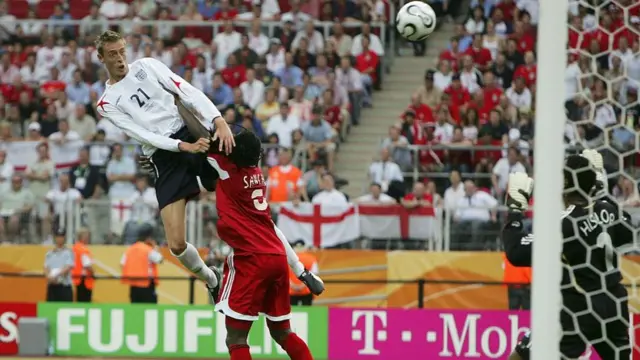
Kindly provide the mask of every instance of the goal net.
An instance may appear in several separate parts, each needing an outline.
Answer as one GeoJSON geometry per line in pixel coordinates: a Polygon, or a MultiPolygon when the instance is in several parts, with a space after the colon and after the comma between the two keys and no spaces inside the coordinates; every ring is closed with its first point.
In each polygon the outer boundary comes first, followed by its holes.
{"type": "MultiPolygon", "coordinates": [[[[640,274],[640,244],[638,238],[640,226],[640,199],[638,195],[640,175],[640,104],[637,99],[640,88],[640,0],[539,0],[540,6],[538,29],[538,76],[536,92],[536,136],[535,141],[534,244],[531,355],[532,360],[575,359],[627,360],[632,352],[640,352],[640,348],[634,340],[634,314],[640,313],[640,302],[636,287],[640,274]],[[584,149],[596,150],[602,157],[602,164],[593,164],[605,184],[599,196],[627,213],[628,220],[609,218],[608,212],[600,214],[592,209],[581,216],[567,216],[570,204],[563,203],[563,158],[557,154],[581,154],[584,149]],[[627,230],[628,239],[617,239],[605,234],[589,237],[592,228],[604,222],[609,228],[618,225],[627,230]],[[573,235],[563,237],[560,224],[568,219],[572,222],[573,235]],[[628,294],[628,301],[620,287],[611,286],[619,269],[623,278],[622,283],[628,294]],[[584,282],[585,274],[592,274],[587,287],[584,282]],[[560,9],[569,8],[567,17],[560,9]],[[624,343],[626,329],[629,341],[624,343]]],[[[572,193],[593,197],[575,184],[572,193]]],[[[576,181],[582,175],[565,167],[576,181]]]]}

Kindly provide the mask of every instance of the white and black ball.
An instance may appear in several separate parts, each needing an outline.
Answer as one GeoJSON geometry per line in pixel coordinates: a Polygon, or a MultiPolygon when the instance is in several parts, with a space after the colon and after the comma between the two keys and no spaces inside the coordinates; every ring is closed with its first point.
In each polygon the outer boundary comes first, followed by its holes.
{"type": "Polygon", "coordinates": [[[432,7],[426,3],[419,1],[413,1],[404,5],[398,12],[396,16],[396,28],[402,37],[410,41],[423,41],[434,32],[436,25],[436,14],[432,7]]]}

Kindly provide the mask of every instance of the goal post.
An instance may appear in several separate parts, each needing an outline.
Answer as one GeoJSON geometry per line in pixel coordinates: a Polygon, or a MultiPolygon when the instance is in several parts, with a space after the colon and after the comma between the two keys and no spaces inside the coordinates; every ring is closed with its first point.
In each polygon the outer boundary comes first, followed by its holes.
{"type": "Polygon", "coordinates": [[[531,327],[532,335],[531,360],[547,360],[560,358],[559,341],[562,334],[560,324],[561,296],[560,292],[562,239],[561,225],[563,176],[565,146],[564,141],[564,127],[566,119],[564,110],[565,92],[564,74],[567,62],[567,18],[568,0],[539,0],[540,7],[539,12],[537,52],[536,116],[535,123],[536,135],[534,139],[534,223],[533,270],[531,327]]]}

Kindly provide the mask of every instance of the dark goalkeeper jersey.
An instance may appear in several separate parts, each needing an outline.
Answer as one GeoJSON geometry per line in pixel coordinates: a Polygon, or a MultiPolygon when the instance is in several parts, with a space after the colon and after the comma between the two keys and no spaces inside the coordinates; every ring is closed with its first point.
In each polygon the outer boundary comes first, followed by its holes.
{"type": "MultiPolygon", "coordinates": [[[[633,243],[633,229],[629,223],[629,216],[612,203],[598,199],[591,207],[583,207],[571,206],[562,214],[562,228],[563,238],[562,261],[563,265],[562,286],[563,292],[590,293],[595,290],[606,289],[619,285],[622,279],[618,264],[618,254],[622,252],[633,243]]],[[[515,266],[531,266],[533,235],[523,232],[522,225],[522,213],[516,212],[510,212],[505,226],[502,232],[502,238],[507,259],[515,266]]]]}

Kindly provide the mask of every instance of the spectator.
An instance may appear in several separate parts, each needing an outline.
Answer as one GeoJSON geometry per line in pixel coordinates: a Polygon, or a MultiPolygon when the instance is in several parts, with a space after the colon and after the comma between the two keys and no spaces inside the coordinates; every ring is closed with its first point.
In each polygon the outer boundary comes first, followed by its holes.
{"type": "Polygon", "coordinates": [[[135,188],[134,183],[136,171],[136,165],[133,159],[123,155],[123,149],[121,144],[114,144],[112,147],[112,151],[111,158],[107,164],[106,173],[107,179],[109,183],[109,197],[113,200],[129,199],[135,192],[135,188]]]}
{"type": "Polygon", "coordinates": [[[276,27],[274,34],[274,38],[277,39],[282,46],[284,51],[287,52],[291,50],[291,45],[296,35],[296,31],[294,27],[294,23],[292,17],[282,16],[283,27],[276,27]]]}
{"type": "Polygon", "coordinates": [[[224,20],[232,20],[236,18],[238,14],[238,9],[232,8],[230,4],[229,0],[219,0],[219,7],[218,11],[214,15],[213,19],[217,21],[224,20]]]}
{"type": "Polygon", "coordinates": [[[521,77],[516,77],[512,87],[506,90],[505,94],[509,100],[510,103],[517,108],[531,108],[533,104],[533,97],[531,92],[526,86],[526,81],[524,77],[520,76],[521,77]]]}
{"type": "Polygon", "coordinates": [[[460,201],[465,195],[464,185],[461,180],[460,172],[456,170],[452,170],[449,177],[450,185],[445,191],[444,196],[444,207],[447,211],[451,211],[455,212],[457,206],[460,201]]]}
{"type": "Polygon", "coordinates": [[[395,125],[389,128],[388,137],[383,140],[382,144],[382,148],[387,149],[390,154],[393,161],[402,169],[408,170],[412,165],[412,161],[411,152],[408,147],[410,145],[408,140],[405,136],[401,135],[401,130],[399,126],[395,125]]]}
{"type": "Polygon", "coordinates": [[[403,184],[404,180],[401,168],[391,159],[389,150],[386,147],[380,150],[380,160],[372,163],[369,167],[368,178],[373,182],[379,184],[384,192],[398,188],[403,184]]]}
{"type": "Polygon", "coordinates": [[[324,162],[320,160],[316,160],[311,163],[311,169],[304,173],[302,178],[304,183],[304,188],[305,190],[302,195],[304,201],[308,201],[321,191],[322,176],[327,173],[326,167],[324,162]]]}
{"type": "Polygon", "coordinates": [[[68,99],[67,94],[63,91],[59,91],[55,94],[57,99],[54,102],[56,113],[56,117],[59,119],[68,119],[75,111],[76,104],[68,99]]]}
{"type": "Polygon", "coordinates": [[[327,87],[329,84],[329,74],[333,71],[327,64],[327,60],[325,55],[321,54],[317,56],[315,66],[309,69],[308,73],[311,77],[311,82],[318,85],[322,87],[327,87]]]}
{"type": "Polygon", "coordinates": [[[408,209],[412,209],[418,207],[432,207],[433,205],[432,201],[433,199],[431,195],[427,194],[425,184],[422,182],[415,182],[413,186],[412,192],[404,196],[401,200],[401,205],[408,209]]]}
{"type": "Polygon", "coordinates": [[[270,133],[267,138],[267,144],[264,149],[262,165],[264,173],[270,168],[277,165],[279,160],[278,159],[281,148],[279,144],[279,136],[275,133],[270,133]]]}
{"type": "Polygon", "coordinates": [[[48,70],[56,66],[60,60],[62,56],[62,49],[59,47],[54,47],[55,38],[51,35],[48,35],[45,39],[43,46],[38,49],[36,55],[36,67],[44,70],[48,70]]]}
{"type": "Polygon", "coordinates": [[[465,29],[467,33],[472,34],[482,34],[485,32],[486,24],[486,20],[484,14],[484,9],[479,6],[472,8],[471,14],[465,24],[465,29]]]}
{"type": "Polygon", "coordinates": [[[215,36],[214,41],[217,47],[217,55],[215,60],[216,68],[224,68],[227,62],[227,57],[241,47],[241,35],[234,30],[233,23],[229,20],[225,20],[223,23],[223,32],[220,32],[215,36]]]}
{"type": "Polygon", "coordinates": [[[291,7],[290,11],[283,14],[281,20],[284,22],[291,22],[296,31],[302,31],[306,23],[307,23],[312,19],[309,15],[301,11],[301,0],[291,0],[290,3],[291,7]]]}
{"type": "Polygon", "coordinates": [[[322,176],[322,182],[321,191],[312,198],[312,203],[316,204],[333,205],[331,206],[340,205],[347,205],[348,201],[345,194],[336,189],[334,179],[332,175],[327,173],[322,176]]]}
{"type": "Polygon", "coordinates": [[[88,145],[89,151],[89,161],[90,165],[95,166],[99,168],[106,168],[107,163],[110,159],[111,151],[111,147],[106,141],[106,136],[104,130],[97,130],[96,134],[88,141],[91,141],[90,145],[88,145]]]}
{"type": "Polygon", "coordinates": [[[392,205],[396,204],[395,199],[386,194],[382,192],[382,188],[380,184],[374,182],[370,185],[368,193],[357,198],[355,202],[359,204],[374,205],[392,205]]]}
{"type": "Polygon", "coordinates": [[[455,240],[451,247],[451,250],[485,250],[496,246],[490,243],[496,240],[490,236],[486,233],[491,227],[493,222],[497,220],[495,208],[498,204],[497,200],[486,192],[478,190],[475,184],[471,179],[464,182],[465,196],[459,200],[456,209],[454,216],[455,226],[453,227],[455,240]]]}
{"type": "Polygon", "coordinates": [[[492,65],[491,71],[496,77],[498,85],[502,88],[506,89],[510,88],[512,83],[513,77],[513,68],[511,68],[507,62],[506,56],[502,53],[499,53],[496,57],[495,63],[492,65]]]}
{"type": "Polygon", "coordinates": [[[25,62],[20,69],[20,74],[24,82],[32,85],[39,84],[45,80],[47,75],[46,69],[36,66],[36,53],[29,53],[27,57],[25,62]]]}
{"type": "Polygon", "coordinates": [[[377,70],[379,63],[378,55],[369,49],[369,38],[365,37],[361,39],[362,43],[362,52],[356,56],[355,64],[355,68],[361,75],[361,80],[364,92],[363,105],[367,107],[372,107],[372,96],[373,86],[377,81],[377,70]]]}
{"type": "Polygon", "coordinates": [[[524,64],[524,59],[523,54],[519,51],[517,41],[514,39],[508,39],[506,50],[504,54],[506,59],[506,63],[511,69],[515,69],[520,65],[524,64]]]}
{"type": "Polygon", "coordinates": [[[266,35],[262,33],[261,28],[261,21],[258,19],[254,19],[251,24],[250,32],[248,34],[249,44],[250,48],[254,50],[257,54],[257,55],[261,57],[265,55],[269,49],[270,45],[270,40],[266,35]]]}
{"type": "Polygon", "coordinates": [[[308,20],[304,26],[304,31],[297,33],[291,45],[291,51],[294,52],[298,49],[302,40],[305,39],[308,46],[307,50],[310,54],[314,55],[322,52],[324,47],[324,39],[322,35],[319,31],[315,30],[315,26],[313,20],[308,20]]]}
{"type": "Polygon", "coordinates": [[[369,49],[375,53],[380,57],[384,56],[384,48],[380,39],[377,35],[371,32],[371,26],[367,23],[363,23],[361,29],[361,33],[355,36],[353,39],[351,51],[351,55],[355,57],[361,54],[365,50],[362,46],[362,38],[369,38],[369,49]]]}
{"type": "Polygon", "coordinates": [[[30,222],[29,216],[35,203],[35,199],[30,190],[23,188],[23,179],[21,175],[14,174],[11,178],[11,185],[8,190],[3,191],[0,195],[0,243],[4,243],[8,241],[12,243],[17,243],[18,237],[30,222]]]}
{"type": "Polygon", "coordinates": [[[495,61],[500,50],[502,46],[503,40],[497,35],[494,23],[491,21],[486,22],[486,33],[481,37],[483,38],[482,43],[482,47],[490,51],[492,60],[495,61]]]}
{"type": "Polygon", "coordinates": [[[290,99],[289,94],[289,89],[288,89],[283,86],[282,85],[280,77],[276,76],[275,75],[272,81],[271,88],[273,88],[276,95],[276,99],[280,102],[287,101],[290,99]]]}
{"type": "Polygon", "coordinates": [[[329,172],[333,171],[334,152],[337,145],[333,142],[334,138],[334,132],[331,126],[322,118],[323,110],[319,106],[315,106],[312,111],[311,117],[310,121],[302,125],[302,129],[307,145],[307,150],[311,159],[316,159],[320,156],[326,156],[327,162],[327,167],[329,172]]]}
{"type": "Polygon", "coordinates": [[[262,103],[264,97],[265,91],[265,87],[263,82],[255,78],[255,71],[249,67],[246,72],[246,81],[239,85],[243,95],[244,104],[245,103],[252,109],[256,109],[258,105],[262,103]]]}
{"type": "Polygon", "coordinates": [[[290,113],[298,118],[302,124],[307,123],[312,117],[311,111],[312,113],[313,102],[309,101],[304,98],[304,90],[302,86],[294,88],[294,94],[293,99],[289,100],[290,113]]]}
{"type": "Polygon", "coordinates": [[[98,35],[107,30],[108,25],[107,20],[104,16],[100,14],[100,7],[96,4],[91,4],[89,11],[89,14],[82,18],[80,23],[79,30],[79,34],[85,41],[85,43],[92,43],[98,35]],[[95,21],[99,23],[96,24],[90,24],[95,21]]]}
{"type": "Polygon", "coordinates": [[[509,174],[521,172],[526,173],[526,169],[520,161],[520,154],[518,148],[510,147],[507,152],[507,156],[498,160],[493,168],[492,180],[493,190],[498,199],[504,199],[505,194],[509,178],[509,174]]]}
{"type": "Polygon", "coordinates": [[[78,164],[70,169],[69,176],[70,185],[79,191],[84,199],[99,199],[106,193],[108,188],[106,183],[105,174],[97,167],[90,165],[89,160],[89,151],[85,148],[83,148],[79,151],[78,164]]]}
{"type": "Polygon", "coordinates": [[[8,84],[13,83],[14,79],[20,74],[20,70],[16,65],[11,64],[10,60],[10,56],[9,52],[4,52],[0,57],[0,83],[4,83],[8,84]]]}
{"type": "Polygon", "coordinates": [[[224,82],[223,78],[221,73],[215,73],[213,76],[211,87],[205,92],[211,97],[214,104],[220,107],[223,107],[232,103],[233,103],[233,92],[231,87],[224,82]]]}
{"type": "MultiPolygon", "coordinates": [[[[241,34],[241,44],[239,48],[233,52],[238,64],[244,66],[251,69],[258,60],[258,54],[250,47],[249,38],[247,34],[241,34]]],[[[228,65],[229,67],[229,61],[227,61],[228,65]]]]}
{"type": "Polygon", "coordinates": [[[300,68],[304,73],[311,67],[315,66],[315,62],[316,60],[315,56],[308,51],[308,41],[306,38],[302,38],[299,43],[299,46],[295,49],[293,53],[294,65],[300,68]]]}
{"type": "Polygon", "coordinates": [[[311,81],[311,76],[305,72],[303,76],[303,94],[304,99],[309,101],[314,102],[318,101],[322,93],[322,88],[316,84],[311,81]]]}
{"type": "Polygon", "coordinates": [[[129,5],[123,0],[106,0],[101,3],[99,11],[100,15],[101,15],[108,19],[115,20],[124,18],[128,12],[129,5]]]}
{"type": "Polygon", "coordinates": [[[52,187],[52,181],[55,174],[55,165],[50,158],[48,144],[42,143],[36,147],[37,155],[37,160],[26,167],[25,176],[29,183],[29,189],[34,197],[35,215],[40,222],[41,226],[41,232],[42,238],[46,239],[50,235],[51,227],[51,223],[49,207],[46,201],[47,194],[52,187]]]}
{"type": "Polygon", "coordinates": [[[39,142],[44,141],[47,139],[41,135],[41,128],[40,124],[36,121],[37,122],[30,122],[27,126],[28,136],[24,139],[27,141],[35,141],[39,142]]]}
{"type": "Polygon", "coordinates": [[[53,142],[58,145],[64,145],[70,142],[83,140],[78,133],[72,130],[70,130],[68,121],[66,119],[62,119],[58,121],[58,131],[53,133],[49,136],[49,140],[53,142]]]}
{"type": "Polygon", "coordinates": [[[69,220],[72,216],[71,210],[74,203],[79,203],[82,199],[81,193],[76,189],[70,186],[70,179],[68,174],[63,173],[58,176],[58,187],[49,190],[46,196],[47,203],[52,208],[53,222],[53,228],[56,229],[65,228],[68,223],[67,220],[69,220]]]}
{"type": "Polygon", "coordinates": [[[433,134],[434,138],[438,143],[445,144],[449,144],[452,140],[454,132],[454,128],[452,124],[452,120],[449,112],[447,108],[443,107],[437,112],[436,122],[434,126],[434,130],[433,134]]]}
{"type": "Polygon", "coordinates": [[[440,61],[438,65],[438,71],[433,75],[433,80],[435,87],[442,91],[449,87],[451,83],[453,75],[450,65],[449,61],[440,61]]]}
{"type": "Polygon", "coordinates": [[[291,52],[287,52],[285,55],[285,66],[275,72],[275,75],[282,81],[282,85],[288,89],[303,85],[302,79],[303,71],[298,67],[294,63],[294,58],[291,52]]]}
{"type": "Polygon", "coordinates": [[[279,140],[279,145],[285,148],[291,148],[292,144],[292,135],[293,131],[300,128],[300,119],[295,115],[289,112],[289,107],[288,103],[284,102],[280,105],[280,113],[270,117],[267,124],[266,131],[267,134],[276,134],[279,140]]]}
{"type": "Polygon", "coordinates": [[[274,38],[270,40],[269,47],[269,52],[266,54],[267,68],[270,72],[276,73],[285,67],[285,49],[281,45],[280,39],[274,38]]]}
{"type": "Polygon", "coordinates": [[[267,198],[270,203],[276,203],[290,201],[297,199],[304,193],[304,183],[300,169],[291,164],[292,156],[291,151],[285,149],[279,153],[279,158],[280,164],[271,168],[268,173],[267,182],[267,198]]]}
{"type": "Polygon", "coordinates": [[[128,245],[134,243],[141,225],[145,224],[152,225],[156,225],[156,220],[159,209],[155,188],[149,186],[148,179],[146,175],[137,174],[135,178],[135,190],[131,197],[131,216],[123,231],[123,238],[124,244],[128,245]]]}
{"type": "Polygon", "coordinates": [[[347,90],[349,97],[349,101],[352,106],[351,112],[353,124],[358,126],[360,118],[360,109],[362,101],[363,89],[363,85],[361,75],[358,71],[351,66],[351,59],[348,57],[343,57],[340,63],[340,67],[336,69],[336,80],[343,88],[347,90]]]}
{"type": "Polygon", "coordinates": [[[7,160],[7,152],[0,148],[0,193],[4,192],[9,190],[10,185],[10,181],[14,173],[14,165],[7,160]]]}
{"type": "Polygon", "coordinates": [[[53,8],[53,14],[49,18],[50,21],[48,29],[49,33],[54,34],[59,37],[66,38],[64,39],[71,37],[74,32],[74,27],[69,25],[59,25],[59,20],[63,20],[63,21],[72,19],[70,15],[66,13],[61,4],[55,4],[53,8]]]}
{"type": "MultiPolygon", "coordinates": [[[[281,105],[278,103],[275,90],[272,88],[267,88],[265,91],[265,95],[264,102],[256,107],[256,114],[257,119],[263,123],[265,123],[273,116],[279,113],[281,105]]],[[[287,107],[288,109],[288,102],[287,107]]]]}
{"type": "MultiPolygon", "coordinates": [[[[455,75],[452,79],[452,82],[456,81],[455,77],[458,77],[463,88],[469,93],[473,93],[477,91],[481,88],[482,82],[482,76],[480,71],[475,67],[473,57],[470,55],[464,55],[462,59],[462,67],[460,73],[455,75]]],[[[456,102],[457,105],[463,105],[463,103],[456,102]]]]}
{"type": "Polygon", "coordinates": [[[77,68],[75,64],[71,62],[71,56],[68,52],[64,52],[60,61],[57,67],[59,71],[59,80],[69,84],[73,82],[73,75],[77,68]]]}
{"type": "Polygon", "coordinates": [[[69,101],[76,104],[88,105],[90,102],[90,87],[83,81],[82,77],[82,73],[80,69],[76,69],[73,73],[73,78],[66,90],[69,101]]]}
{"type": "Polygon", "coordinates": [[[434,80],[435,70],[428,70],[425,74],[424,81],[424,85],[420,86],[416,91],[421,103],[426,105],[431,108],[435,108],[439,104],[442,97],[443,92],[434,85],[434,80]]]}
{"type": "Polygon", "coordinates": [[[353,44],[352,37],[344,32],[344,28],[342,24],[337,22],[333,24],[333,30],[332,34],[328,39],[328,41],[333,42],[335,46],[337,54],[341,57],[344,56],[348,56],[351,52],[353,44]]]}

